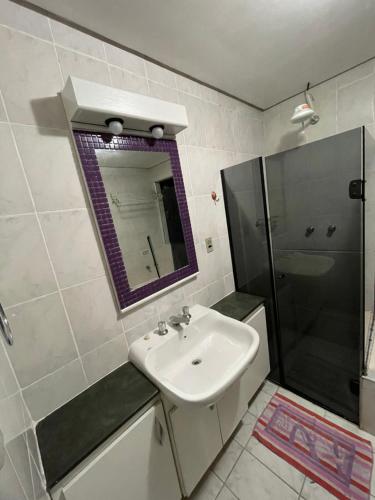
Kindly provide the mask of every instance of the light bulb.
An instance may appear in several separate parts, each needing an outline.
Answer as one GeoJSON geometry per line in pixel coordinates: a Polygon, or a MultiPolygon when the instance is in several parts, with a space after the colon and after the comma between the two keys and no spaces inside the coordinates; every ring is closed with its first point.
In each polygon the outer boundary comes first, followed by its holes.
{"type": "Polygon", "coordinates": [[[110,132],[115,135],[120,135],[123,131],[123,120],[114,118],[112,119],[110,119],[106,120],[106,125],[107,123],[110,132]]]}
{"type": "Polygon", "coordinates": [[[156,125],[150,128],[150,129],[152,136],[156,139],[160,139],[163,137],[164,133],[164,127],[159,125],[156,125]]]}

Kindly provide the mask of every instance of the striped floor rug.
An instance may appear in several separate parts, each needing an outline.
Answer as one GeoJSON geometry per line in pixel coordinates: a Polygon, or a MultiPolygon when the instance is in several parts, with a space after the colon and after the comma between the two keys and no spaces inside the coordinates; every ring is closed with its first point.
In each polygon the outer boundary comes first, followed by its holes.
{"type": "Polygon", "coordinates": [[[280,394],[276,392],[258,420],[254,429],[253,434],[260,442],[339,499],[354,499],[362,500],[370,498],[370,488],[373,459],[372,452],[372,446],[370,442],[329,421],[280,394]]]}

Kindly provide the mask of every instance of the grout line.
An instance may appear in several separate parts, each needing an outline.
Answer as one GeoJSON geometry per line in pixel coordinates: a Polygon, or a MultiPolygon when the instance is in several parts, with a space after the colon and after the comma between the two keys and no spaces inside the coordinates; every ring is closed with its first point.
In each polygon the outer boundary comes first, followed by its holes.
{"type": "Polygon", "coordinates": [[[299,499],[302,498],[302,492],[304,488],[307,478],[306,474],[305,476],[299,493],[299,499]]]}
{"type": "MultiPolygon", "coordinates": [[[[294,492],[298,494],[300,493],[292,487],[289,483],[273,470],[268,465],[263,462],[250,451],[249,452],[246,448],[244,451],[245,451],[248,453],[261,464],[265,467],[275,476],[279,479],[285,484],[294,492]]],[[[292,467],[293,469],[293,466],[289,466],[292,467]]]]}
{"type": "MultiPolygon", "coordinates": [[[[64,364],[64,365],[51,372],[50,372],[29,384],[23,387],[22,386],[21,392],[25,391],[26,390],[53,375],[61,371],[68,366],[80,359],[77,357],[64,364]]],[[[50,411],[51,414],[56,409],[58,409],[56,407],[55,409],[50,411]]],[[[88,388],[86,387],[80,392],[82,392],[88,388]]],[[[58,405],[60,406],[58,407],[62,406],[62,405],[66,403],[62,403],[58,405]]],[[[34,422],[36,420],[32,419],[33,423],[34,422]]]]}
{"type": "MultiPolygon", "coordinates": [[[[36,206],[29,181],[18,146],[15,134],[12,125],[10,129],[16,152],[21,168],[34,211],[37,222],[39,229],[44,245],[48,260],[50,265],[51,271],[54,277],[57,288],[64,311],[68,325],[72,338],[73,343],[75,347],[77,355],[81,365],[86,382],[88,383],[88,379],[84,370],[82,361],[80,357],[79,351],[71,323],[65,304],[61,290],[57,276],[47,244],[46,238],[45,236],[36,206]]],[[[4,102],[3,102],[5,113],[9,120],[9,114],[4,102]]]]}
{"type": "Polygon", "coordinates": [[[63,88],[65,81],[63,74],[62,68],[61,67],[60,60],[58,56],[57,48],[56,48],[54,36],[52,28],[51,21],[49,17],[47,17],[47,20],[51,36],[53,48],[58,66],[62,84],[62,88],[63,88]]]}

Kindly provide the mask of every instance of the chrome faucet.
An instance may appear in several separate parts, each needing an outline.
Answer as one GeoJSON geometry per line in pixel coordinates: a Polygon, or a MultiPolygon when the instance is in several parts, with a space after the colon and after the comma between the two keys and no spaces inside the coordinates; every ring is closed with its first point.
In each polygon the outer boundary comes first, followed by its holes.
{"type": "Polygon", "coordinates": [[[170,321],[173,326],[180,326],[182,323],[186,325],[189,325],[191,317],[188,306],[183,306],[182,310],[182,314],[178,315],[174,315],[170,317],[170,321]]]}

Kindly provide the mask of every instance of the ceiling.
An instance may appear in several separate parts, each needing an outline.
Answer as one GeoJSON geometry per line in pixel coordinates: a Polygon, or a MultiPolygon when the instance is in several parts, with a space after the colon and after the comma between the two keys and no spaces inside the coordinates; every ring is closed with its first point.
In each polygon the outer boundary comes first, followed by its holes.
{"type": "Polygon", "coordinates": [[[28,2],[150,58],[263,109],[267,108],[303,90],[308,82],[313,86],[375,56],[375,0],[369,0],[120,0],[32,0],[28,2]]]}

